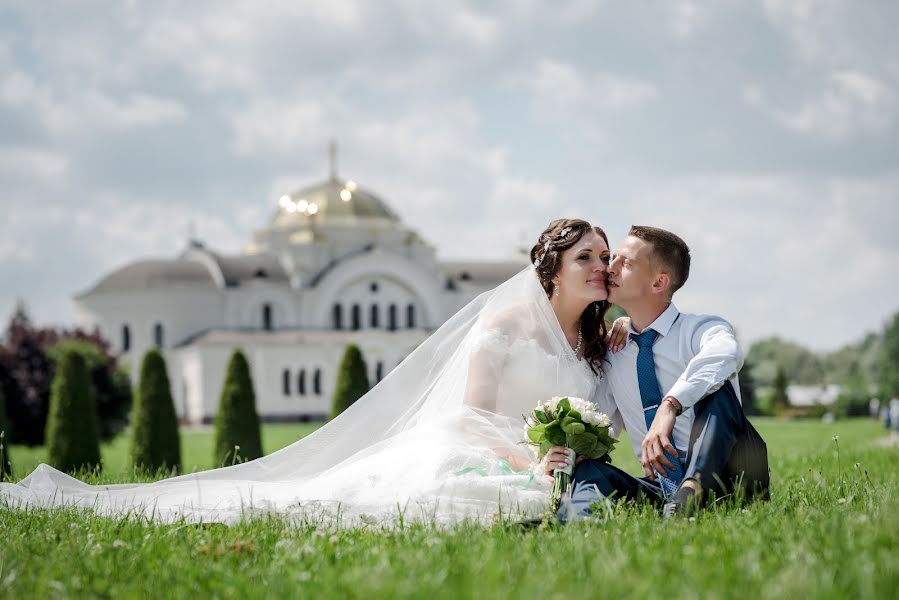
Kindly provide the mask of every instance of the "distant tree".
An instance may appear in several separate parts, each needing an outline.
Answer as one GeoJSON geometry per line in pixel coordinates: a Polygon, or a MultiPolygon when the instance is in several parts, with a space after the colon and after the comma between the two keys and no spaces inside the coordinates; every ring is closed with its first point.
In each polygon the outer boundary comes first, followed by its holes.
{"type": "Polygon", "coordinates": [[[776,371],[773,386],[773,390],[770,403],[773,414],[782,414],[789,404],[789,399],[787,391],[788,381],[784,368],[779,366],[776,371]]]}
{"type": "Polygon", "coordinates": [[[367,373],[367,367],[360,349],[357,345],[348,345],[345,351],[339,367],[335,389],[332,399],[331,419],[335,418],[354,403],[370,389],[367,373]]]}
{"type": "Polygon", "coordinates": [[[12,477],[12,471],[11,462],[9,456],[9,446],[10,446],[5,407],[5,400],[2,388],[0,388],[0,481],[8,479],[12,477]]]}
{"type": "Polygon", "coordinates": [[[821,357],[815,353],[795,343],[774,337],[755,342],[749,350],[748,357],[753,363],[755,380],[758,386],[769,386],[773,385],[778,367],[782,367],[786,372],[790,373],[790,379],[792,383],[809,385],[825,383],[828,379],[828,372],[821,357]]]}
{"type": "Polygon", "coordinates": [[[24,299],[18,298],[13,313],[10,319],[8,329],[15,327],[31,328],[32,324],[24,299]]]}
{"type": "Polygon", "coordinates": [[[84,357],[91,376],[96,402],[100,428],[99,432],[101,440],[109,440],[127,427],[133,399],[130,377],[126,369],[117,365],[116,359],[109,352],[107,340],[94,335],[88,335],[80,331],[63,334],[58,342],[47,349],[47,354],[54,366],[58,363],[59,355],[68,350],[78,351],[84,357]]]}
{"type": "Polygon", "coordinates": [[[841,391],[835,402],[835,407],[837,415],[843,417],[848,417],[867,416],[869,412],[869,404],[871,396],[867,381],[858,367],[851,375],[848,381],[841,386],[841,391]]]}
{"type": "Polygon", "coordinates": [[[136,468],[152,472],[162,469],[181,469],[180,443],[177,418],[164,359],[161,353],[155,348],[146,353],[141,364],[140,379],[131,420],[133,433],[131,453],[132,463],[136,468]]]}
{"type": "Polygon", "coordinates": [[[256,411],[254,390],[248,363],[243,353],[239,350],[235,350],[230,358],[223,387],[219,409],[215,419],[214,461],[218,465],[229,465],[242,460],[252,460],[262,456],[261,436],[259,418],[256,411]]]}
{"type": "Polygon", "coordinates": [[[68,349],[77,349],[85,358],[95,390],[95,400],[100,421],[100,434],[102,439],[109,439],[125,427],[131,402],[131,387],[127,373],[118,367],[116,359],[110,352],[108,342],[98,335],[91,335],[79,330],[70,331],[33,327],[22,305],[10,320],[0,351],[0,386],[7,399],[7,411],[13,442],[34,445],[43,444],[49,407],[50,387],[59,357],[68,349]]]}
{"type": "Polygon", "coordinates": [[[75,471],[82,468],[92,469],[100,466],[100,454],[96,406],[89,373],[84,357],[76,351],[70,350],[63,354],[51,386],[50,412],[48,417],[46,435],[50,465],[64,471],[75,471]]]}
{"type": "Polygon", "coordinates": [[[751,416],[759,415],[763,413],[759,408],[757,402],[755,383],[753,373],[753,364],[747,359],[739,373],[739,384],[743,409],[745,414],[751,416]]]}
{"type": "Polygon", "coordinates": [[[621,307],[616,304],[611,304],[606,312],[605,319],[610,326],[614,321],[623,316],[627,316],[626,312],[621,307]]]}
{"type": "Polygon", "coordinates": [[[887,401],[893,398],[899,397],[899,313],[897,313],[888,324],[884,330],[879,362],[879,393],[883,400],[887,401]]]}
{"type": "Polygon", "coordinates": [[[54,372],[53,363],[46,353],[45,349],[58,341],[58,335],[52,330],[31,328],[22,325],[13,320],[5,335],[5,343],[0,349],[0,369],[3,373],[2,384],[7,402],[7,410],[12,436],[11,442],[32,445],[43,444],[49,406],[50,388],[54,372]]]}

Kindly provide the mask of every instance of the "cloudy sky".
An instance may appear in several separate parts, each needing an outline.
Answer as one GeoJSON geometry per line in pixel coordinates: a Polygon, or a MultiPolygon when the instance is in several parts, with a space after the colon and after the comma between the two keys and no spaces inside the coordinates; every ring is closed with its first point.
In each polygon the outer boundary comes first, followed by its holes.
{"type": "Polygon", "coordinates": [[[239,251],[273,211],[281,194],[326,177],[328,139],[340,140],[339,172],[381,195],[446,258],[504,257],[534,238],[554,216],[581,216],[602,225],[615,243],[632,223],[659,225],[681,233],[694,250],[694,273],[677,301],[682,309],[723,314],[734,322],[746,343],[774,333],[824,351],[858,339],[899,309],[899,92],[899,4],[885,0],[658,1],[444,2],[338,0],[242,2],[22,2],[0,4],[0,313],[7,316],[21,296],[38,322],[70,323],[73,297],[114,267],[144,257],[173,257],[183,248],[192,222],[200,238],[221,251],[239,251]]]}

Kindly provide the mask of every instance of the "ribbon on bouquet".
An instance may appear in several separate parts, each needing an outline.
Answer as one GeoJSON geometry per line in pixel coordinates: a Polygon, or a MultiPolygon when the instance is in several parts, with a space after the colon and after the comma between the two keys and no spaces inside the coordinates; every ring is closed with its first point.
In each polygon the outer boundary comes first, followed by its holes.
{"type": "MultiPolygon", "coordinates": [[[[500,471],[500,475],[506,476],[525,475],[530,476],[526,485],[530,485],[535,476],[534,472],[530,470],[516,471],[508,461],[502,458],[497,458],[497,464],[500,471]]],[[[470,473],[475,473],[483,477],[487,477],[490,475],[485,467],[468,467],[452,473],[458,477],[466,475],[470,473]]]]}

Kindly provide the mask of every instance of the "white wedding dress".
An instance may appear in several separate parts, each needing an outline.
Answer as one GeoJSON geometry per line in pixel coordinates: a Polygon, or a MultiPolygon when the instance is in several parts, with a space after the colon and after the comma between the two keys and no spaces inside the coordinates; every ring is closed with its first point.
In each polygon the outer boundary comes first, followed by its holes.
{"type": "Polygon", "coordinates": [[[591,399],[598,379],[585,362],[577,359],[567,341],[533,269],[529,267],[499,287],[478,297],[440,328],[387,377],[340,416],[303,439],[275,453],[244,464],[175,477],[148,484],[88,485],[44,464],[17,484],[0,484],[0,503],[16,507],[80,506],[108,516],[135,515],[166,523],[178,520],[231,523],[255,514],[272,513],[300,523],[389,525],[416,520],[445,526],[463,521],[493,522],[499,518],[538,517],[547,507],[551,481],[531,471],[514,469],[537,461],[533,447],[525,444],[523,415],[550,397],[568,395],[591,399]]]}

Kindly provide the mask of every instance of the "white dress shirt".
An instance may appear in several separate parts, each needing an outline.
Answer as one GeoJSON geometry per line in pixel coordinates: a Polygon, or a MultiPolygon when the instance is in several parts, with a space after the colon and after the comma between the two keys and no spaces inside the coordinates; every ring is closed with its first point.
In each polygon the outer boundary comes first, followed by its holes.
{"type": "MultiPolygon", "coordinates": [[[[672,440],[676,448],[683,452],[687,450],[694,417],[692,407],[701,399],[720,388],[729,379],[732,383],[739,399],[740,395],[737,373],[743,364],[743,357],[731,325],[718,316],[681,314],[673,303],[648,327],[658,333],[653,349],[657,377],[662,397],[671,396],[677,399],[685,410],[676,420],[672,440]]],[[[622,420],[630,436],[635,454],[640,459],[642,442],[648,432],[639,389],[636,362],[639,349],[637,343],[629,337],[625,348],[618,352],[609,352],[597,390],[595,399],[601,411],[611,416],[616,430],[620,430],[622,420]]]]}

